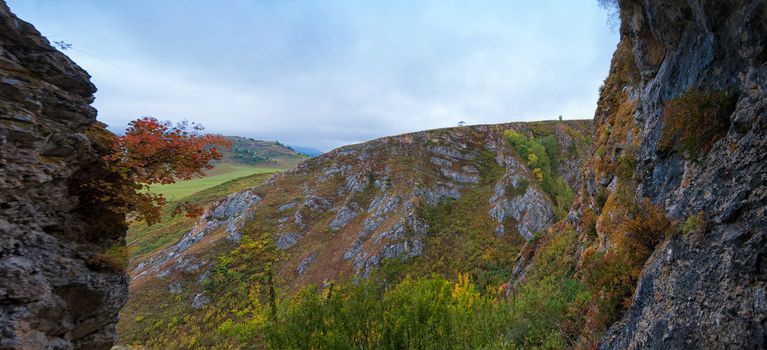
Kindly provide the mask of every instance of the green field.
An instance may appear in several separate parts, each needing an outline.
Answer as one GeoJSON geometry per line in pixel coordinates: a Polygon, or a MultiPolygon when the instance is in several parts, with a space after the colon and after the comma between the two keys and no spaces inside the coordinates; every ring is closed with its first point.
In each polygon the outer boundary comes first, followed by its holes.
{"type": "Polygon", "coordinates": [[[240,164],[227,163],[223,163],[216,166],[215,168],[208,172],[208,176],[186,181],[180,181],[172,184],[158,185],[154,185],[149,188],[153,192],[163,194],[167,200],[179,200],[192,194],[218,185],[231,180],[255,174],[278,172],[285,169],[259,167],[240,164]]]}
{"type": "MultiPolygon", "coordinates": [[[[127,240],[130,258],[132,261],[167,247],[180,239],[196,222],[197,218],[190,218],[183,215],[172,216],[174,205],[166,205],[161,212],[161,222],[148,227],[144,222],[134,222],[130,225],[127,235],[127,240]]],[[[205,206],[214,201],[225,197],[230,194],[260,185],[272,175],[268,171],[237,178],[205,188],[184,197],[184,200],[197,205],[205,206]]],[[[225,174],[213,175],[222,179],[225,174]]]]}

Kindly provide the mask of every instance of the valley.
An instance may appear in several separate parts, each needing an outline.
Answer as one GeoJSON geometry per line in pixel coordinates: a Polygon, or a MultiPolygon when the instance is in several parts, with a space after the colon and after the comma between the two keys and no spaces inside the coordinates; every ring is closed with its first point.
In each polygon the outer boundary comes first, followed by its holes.
{"type": "MultiPolygon", "coordinates": [[[[462,274],[479,284],[483,297],[495,297],[499,288],[509,280],[514,258],[526,241],[534,239],[548,226],[563,218],[573,201],[573,192],[581,182],[580,165],[590,146],[590,121],[568,121],[472,126],[426,131],[389,137],[337,149],[298,165],[242,192],[222,192],[198,222],[186,219],[174,229],[185,234],[172,245],[158,245],[135,256],[130,265],[132,298],[122,313],[121,332],[125,345],[143,338],[154,347],[183,338],[202,346],[254,346],[256,337],[239,344],[215,329],[202,330],[218,324],[204,318],[226,319],[233,308],[247,310],[241,322],[267,316],[268,310],[255,311],[237,303],[257,297],[264,304],[270,287],[275,290],[277,300],[289,301],[294,293],[309,287],[327,288],[329,283],[342,287],[352,281],[385,275],[394,282],[410,276],[418,279],[436,273],[451,280],[462,274]],[[538,156],[519,153],[518,147],[532,147],[537,147],[538,156]],[[273,277],[270,285],[263,278],[268,273],[273,277]],[[515,146],[521,137],[526,143],[515,146]]],[[[161,223],[157,229],[143,229],[141,234],[163,240],[168,230],[161,223]]],[[[240,179],[226,183],[235,189],[240,179]]]]}
{"type": "Polygon", "coordinates": [[[601,0],[588,6],[539,7],[547,17],[533,17],[536,7],[440,7],[413,1],[375,10],[327,2],[315,6],[271,1],[267,9],[245,1],[232,8],[206,2],[180,7],[157,2],[100,2],[97,10],[69,3],[16,1],[13,6],[40,20],[46,29],[86,28],[76,35],[113,54],[114,65],[60,39],[50,40],[0,0],[0,350],[51,349],[607,349],[767,349],[767,0],[601,0]],[[587,68],[597,55],[588,24],[608,11],[617,43],[597,98],[592,120],[546,117],[550,120],[471,125],[476,121],[529,120],[531,114],[554,116],[587,106],[579,93],[592,82],[587,68]],[[221,124],[211,127],[254,135],[275,135],[330,151],[213,133],[184,118],[189,114],[221,124]],[[123,132],[112,133],[105,122],[134,115],[123,132]],[[100,93],[74,58],[86,62],[103,89],[100,93]],[[171,114],[174,121],[144,115],[144,108],[171,114]],[[102,19],[128,18],[130,25],[117,24],[102,19]],[[266,30],[257,30],[258,19],[268,18],[266,30]],[[503,32],[506,24],[520,24],[517,31],[503,32]],[[528,19],[511,20],[518,9],[528,19]],[[550,27],[556,37],[539,36],[550,27]]]}

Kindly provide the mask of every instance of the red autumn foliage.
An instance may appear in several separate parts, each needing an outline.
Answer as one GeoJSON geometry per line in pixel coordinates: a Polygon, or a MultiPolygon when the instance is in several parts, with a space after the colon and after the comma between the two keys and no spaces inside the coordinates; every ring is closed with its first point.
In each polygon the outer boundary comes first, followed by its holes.
{"type": "MultiPolygon", "coordinates": [[[[160,217],[160,208],[167,202],[162,195],[149,192],[149,184],[168,184],[180,180],[185,180],[204,175],[205,171],[213,167],[209,163],[222,157],[217,147],[231,147],[232,142],[221,135],[202,134],[203,127],[198,124],[184,122],[176,124],[166,121],[160,121],[151,117],[144,117],[130,122],[125,134],[121,136],[116,136],[112,143],[112,153],[104,158],[111,170],[121,176],[123,181],[110,183],[112,187],[108,192],[122,202],[126,213],[131,212],[136,214],[138,218],[150,224],[158,222],[160,217]]],[[[182,201],[174,211],[174,215],[185,211],[189,217],[201,214],[201,207],[182,201]]]]}

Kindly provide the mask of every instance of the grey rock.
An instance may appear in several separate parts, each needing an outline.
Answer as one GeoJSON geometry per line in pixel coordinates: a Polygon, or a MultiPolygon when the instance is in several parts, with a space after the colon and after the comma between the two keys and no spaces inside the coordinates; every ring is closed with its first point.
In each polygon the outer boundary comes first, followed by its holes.
{"type": "Polygon", "coordinates": [[[338,167],[332,167],[328,169],[327,169],[323,172],[324,178],[330,177],[330,176],[338,174],[344,174],[350,171],[351,167],[352,166],[346,165],[338,167]]]}
{"type": "Polygon", "coordinates": [[[333,205],[328,199],[312,195],[310,195],[305,197],[303,204],[304,206],[309,208],[315,211],[323,211],[328,209],[333,205]]]}
{"type": "Polygon", "coordinates": [[[296,212],[293,217],[295,225],[302,229],[306,227],[306,226],[303,221],[303,217],[300,212],[301,211],[296,211],[296,212]]]}
{"type": "Polygon", "coordinates": [[[621,17],[629,20],[623,26],[621,39],[633,45],[633,60],[638,65],[641,79],[634,85],[626,85],[625,91],[632,91],[639,106],[635,118],[641,134],[631,136],[641,142],[637,152],[635,174],[640,185],[635,195],[665,208],[671,219],[682,220],[701,211],[711,222],[705,233],[695,236],[673,235],[660,243],[645,264],[629,308],[620,321],[612,325],[601,341],[601,349],[664,349],[685,348],[718,349],[754,349],[767,347],[767,330],[765,326],[764,290],[767,286],[767,240],[765,210],[767,199],[767,68],[765,62],[767,43],[767,0],[693,1],[670,2],[654,0],[637,2],[623,8],[621,17]],[[656,148],[664,125],[663,108],[669,100],[692,88],[734,92],[737,102],[726,134],[695,162],[676,153],[660,154],[656,148]],[[663,60],[654,63],[648,47],[662,47],[663,60]]]}
{"type": "Polygon", "coordinates": [[[314,252],[309,255],[297,266],[296,270],[299,275],[303,274],[311,263],[313,263],[317,257],[317,254],[318,253],[314,252]]]}
{"type": "Polygon", "coordinates": [[[364,190],[369,184],[368,177],[358,173],[349,176],[345,179],[344,186],[338,191],[338,195],[341,196],[347,193],[360,192],[364,190]]]}
{"type": "Polygon", "coordinates": [[[490,216],[494,218],[499,225],[496,230],[496,234],[501,234],[506,233],[502,223],[509,217],[513,218],[517,223],[516,228],[518,233],[526,239],[530,238],[537,232],[553,224],[554,217],[552,205],[546,194],[536,187],[531,185],[527,189],[523,195],[511,198],[507,198],[498,194],[503,194],[504,183],[502,182],[496,186],[495,196],[491,198],[490,202],[493,206],[490,211],[490,216]]]}
{"type": "Polygon", "coordinates": [[[422,188],[417,189],[418,194],[426,198],[426,201],[428,205],[432,206],[436,205],[443,200],[447,198],[458,199],[461,195],[460,190],[457,185],[451,182],[446,183],[438,183],[432,188],[420,189],[422,188]]]}
{"type": "Polygon", "coordinates": [[[430,160],[430,162],[438,166],[443,167],[451,167],[453,163],[453,162],[450,161],[442,158],[435,157],[431,157],[430,160]]]}
{"type": "Polygon", "coordinates": [[[180,294],[182,291],[182,287],[181,283],[177,281],[174,281],[170,283],[168,287],[168,292],[171,294],[180,294]]]}
{"type": "Polygon", "coordinates": [[[285,250],[291,247],[296,244],[301,237],[298,233],[284,233],[279,235],[275,241],[275,244],[279,250],[285,250]]]}
{"type": "Polygon", "coordinates": [[[363,234],[361,233],[353,242],[349,248],[344,252],[343,258],[347,260],[351,259],[359,254],[362,249],[364,245],[367,234],[363,234]]]}
{"type": "Polygon", "coordinates": [[[195,294],[193,298],[192,297],[191,307],[196,310],[199,310],[205,307],[211,301],[209,297],[201,293],[197,293],[199,294],[195,294]]]}
{"type": "Polygon", "coordinates": [[[448,169],[441,168],[440,171],[444,176],[456,182],[463,183],[479,183],[481,177],[477,174],[466,174],[458,172],[448,169]]]}
{"type": "Polygon", "coordinates": [[[197,282],[200,284],[204,284],[208,281],[210,280],[211,271],[206,271],[199,275],[198,279],[197,277],[197,282]]]}
{"type": "Polygon", "coordinates": [[[336,231],[340,230],[342,228],[346,225],[355,217],[359,214],[359,212],[344,205],[338,212],[335,218],[331,221],[330,226],[331,230],[336,231]]]}
{"type": "Polygon", "coordinates": [[[464,173],[477,174],[479,173],[479,170],[473,165],[465,165],[461,167],[461,169],[464,173]]]}
{"type": "Polygon", "coordinates": [[[297,202],[290,202],[280,206],[278,209],[278,211],[282,212],[286,211],[295,207],[296,203],[297,202]]]}
{"type": "Polygon", "coordinates": [[[450,148],[443,146],[433,146],[428,148],[432,152],[438,155],[454,159],[467,160],[471,160],[476,158],[476,155],[469,153],[464,153],[460,151],[450,148]]]}
{"type": "Polygon", "coordinates": [[[85,190],[89,185],[112,177],[102,160],[110,148],[89,128],[97,129],[96,111],[91,105],[96,90],[88,74],[50,44],[33,26],[12,14],[5,2],[0,2],[0,349],[109,349],[114,342],[118,311],[128,298],[128,276],[116,266],[106,266],[93,257],[115,247],[124,246],[127,226],[123,214],[99,203],[93,191],[85,190]]]}
{"type": "MultiPolygon", "coordinates": [[[[183,253],[207,235],[224,225],[228,240],[238,242],[241,238],[240,228],[252,215],[252,209],[260,202],[261,198],[250,190],[229,195],[228,197],[212,204],[198,220],[195,226],[174,245],[162,251],[133,269],[133,273],[138,274],[145,270],[157,272],[163,265],[172,260],[179,264],[183,262],[183,253]]],[[[157,277],[163,277],[159,273],[157,277]]]]}

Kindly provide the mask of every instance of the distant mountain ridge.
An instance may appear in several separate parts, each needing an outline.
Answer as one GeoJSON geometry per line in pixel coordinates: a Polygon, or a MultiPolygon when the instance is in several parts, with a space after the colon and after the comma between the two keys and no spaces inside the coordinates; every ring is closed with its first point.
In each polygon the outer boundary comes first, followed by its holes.
{"type": "Polygon", "coordinates": [[[305,146],[293,145],[288,146],[291,148],[295,151],[301,154],[305,155],[309,157],[313,157],[321,155],[325,153],[325,152],[319,150],[311,147],[305,146]]]}
{"type": "Polygon", "coordinates": [[[267,141],[250,138],[235,136],[229,136],[227,137],[234,142],[231,148],[222,150],[223,156],[219,162],[231,162],[244,164],[284,168],[288,168],[296,165],[309,157],[296,151],[291,147],[276,141],[267,141]]]}

